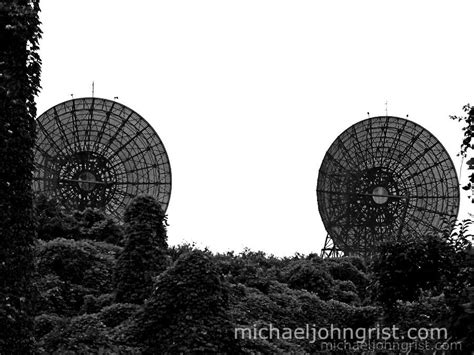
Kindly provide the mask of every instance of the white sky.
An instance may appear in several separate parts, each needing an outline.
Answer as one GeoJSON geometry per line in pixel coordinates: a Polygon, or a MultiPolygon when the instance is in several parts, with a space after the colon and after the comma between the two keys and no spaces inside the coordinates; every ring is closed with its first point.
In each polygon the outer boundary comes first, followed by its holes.
{"type": "MultiPolygon", "coordinates": [[[[315,192],[318,170],[326,151],[337,136],[354,123],[370,116],[384,115],[386,99],[389,115],[409,118],[429,130],[443,143],[459,169],[460,159],[456,157],[462,137],[461,124],[449,120],[448,114],[461,114],[463,104],[473,102],[474,63],[472,46],[474,1],[322,1],[238,0],[232,1],[74,0],[42,0],[42,89],[37,101],[39,114],[64,100],[91,95],[91,82],[95,81],[95,96],[119,101],[139,113],[156,129],[168,152],[173,174],[173,188],[169,209],[169,244],[191,241],[215,251],[242,250],[244,246],[280,256],[321,251],[326,234],[318,212],[315,192]]],[[[462,201],[468,206],[466,194],[462,192],[462,201]]]]}

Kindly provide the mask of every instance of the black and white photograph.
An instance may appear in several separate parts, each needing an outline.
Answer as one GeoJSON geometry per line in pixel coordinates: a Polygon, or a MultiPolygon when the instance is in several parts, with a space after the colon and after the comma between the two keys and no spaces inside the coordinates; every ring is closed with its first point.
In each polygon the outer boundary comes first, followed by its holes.
{"type": "Polygon", "coordinates": [[[473,1],[283,0],[0,0],[0,354],[399,354],[474,355],[474,94],[473,1]]]}

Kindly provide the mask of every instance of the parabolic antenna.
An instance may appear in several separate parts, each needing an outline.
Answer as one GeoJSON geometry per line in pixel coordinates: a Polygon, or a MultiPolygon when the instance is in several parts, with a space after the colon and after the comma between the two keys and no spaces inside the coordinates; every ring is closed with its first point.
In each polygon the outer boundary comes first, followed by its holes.
{"type": "MultiPolygon", "coordinates": [[[[452,225],[452,221],[457,217],[459,206],[459,186],[456,172],[452,160],[440,142],[427,130],[411,121],[397,117],[383,116],[370,118],[359,122],[347,129],[335,140],[326,153],[319,171],[317,186],[318,207],[322,220],[332,242],[332,250],[341,251],[347,255],[369,255],[375,252],[378,246],[385,241],[396,238],[416,238],[447,231],[452,225]]],[[[329,255],[327,239],[323,254],[329,255]]]]}
{"type": "Polygon", "coordinates": [[[157,134],[144,118],[129,108],[117,102],[99,98],[79,98],[60,103],[43,113],[37,120],[37,134],[35,152],[34,190],[55,197],[69,210],[81,210],[87,207],[99,208],[116,217],[120,217],[130,200],[140,194],[147,194],[156,197],[165,212],[169,202],[171,190],[171,171],[168,157],[164,145],[157,134]]]}

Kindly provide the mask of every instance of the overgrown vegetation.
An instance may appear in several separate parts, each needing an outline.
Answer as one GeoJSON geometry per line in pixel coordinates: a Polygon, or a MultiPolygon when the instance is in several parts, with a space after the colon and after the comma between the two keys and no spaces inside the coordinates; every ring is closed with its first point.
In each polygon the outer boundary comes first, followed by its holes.
{"type": "MultiPolygon", "coordinates": [[[[234,338],[234,329],[303,328],[310,324],[315,327],[368,328],[379,326],[399,327],[403,333],[412,327],[446,327],[453,341],[461,341],[465,350],[472,349],[473,328],[473,263],[467,240],[468,221],[459,224],[451,237],[429,236],[423,240],[385,244],[379,257],[368,262],[358,257],[322,259],[316,254],[280,258],[249,250],[219,254],[197,249],[194,245],[167,246],[166,217],[155,200],[141,195],[127,209],[123,226],[94,210],[70,214],[63,212],[52,200],[38,197],[35,212],[42,221],[39,230],[46,240],[39,240],[36,245],[38,305],[35,319],[37,348],[44,353],[67,353],[107,351],[111,353],[216,352],[244,353],[313,352],[321,350],[322,340],[295,339],[234,338]],[[60,238],[54,238],[54,231],[59,232],[60,238]]],[[[345,338],[346,342],[355,344],[356,338],[345,338]]]]}
{"type": "Polygon", "coordinates": [[[31,284],[34,271],[33,266],[33,251],[34,235],[32,193],[31,185],[33,166],[33,149],[35,138],[35,126],[36,108],[34,98],[39,89],[40,61],[37,51],[40,34],[38,14],[38,2],[34,0],[0,1],[0,174],[0,291],[0,353],[30,353],[33,342],[32,333],[32,310],[34,293],[31,284]]]}
{"type": "MultiPolygon", "coordinates": [[[[371,261],[353,257],[322,259],[314,254],[280,258],[248,250],[239,253],[214,254],[208,250],[197,250],[194,245],[167,246],[166,217],[159,204],[150,196],[139,196],[127,208],[122,225],[97,210],[89,209],[69,215],[51,198],[39,196],[33,206],[32,185],[35,104],[34,97],[39,87],[40,61],[36,52],[39,37],[38,2],[34,0],[0,1],[0,170],[2,174],[0,181],[0,354],[146,353],[315,353],[323,348],[322,340],[317,338],[269,336],[268,329],[340,328],[365,329],[381,326],[398,327],[405,336],[411,328],[446,327],[450,342],[459,342],[465,354],[474,352],[474,255],[467,232],[470,221],[461,222],[451,236],[428,236],[420,240],[390,242],[382,246],[379,254],[371,261]],[[267,329],[266,336],[236,337],[236,329],[249,330],[251,335],[267,329]]],[[[466,118],[452,117],[467,123],[461,150],[463,157],[474,145],[470,142],[474,134],[474,109],[466,105],[466,118]]],[[[358,338],[335,336],[330,341],[342,340],[354,345],[358,338]]],[[[473,174],[466,189],[472,189],[473,174]]],[[[474,160],[469,160],[467,165],[474,166],[474,160]]],[[[350,349],[336,353],[351,353],[350,349]]]]}
{"type": "MultiPolygon", "coordinates": [[[[464,158],[466,158],[468,154],[474,147],[472,140],[474,136],[474,108],[469,104],[465,104],[462,109],[466,116],[451,115],[450,118],[459,122],[464,122],[465,126],[461,129],[464,132],[459,154],[464,158]]],[[[474,187],[474,172],[469,177],[469,182],[462,188],[468,191],[472,191],[474,187]]],[[[474,158],[471,157],[466,163],[468,166],[468,170],[474,170],[474,158]]],[[[472,202],[474,202],[474,196],[470,196],[472,202]]]]}
{"type": "Polygon", "coordinates": [[[165,251],[167,249],[166,218],[164,213],[159,203],[153,198],[149,196],[137,196],[130,204],[127,208],[124,215],[125,231],[124,249],[120,252],[115,270],[116,292],[116,301],[124,303],[134,303],[141,304],[151,294],[153,287],[153,280],[160,272],[164,271],[168,263],[167,257],[165,251]]]}

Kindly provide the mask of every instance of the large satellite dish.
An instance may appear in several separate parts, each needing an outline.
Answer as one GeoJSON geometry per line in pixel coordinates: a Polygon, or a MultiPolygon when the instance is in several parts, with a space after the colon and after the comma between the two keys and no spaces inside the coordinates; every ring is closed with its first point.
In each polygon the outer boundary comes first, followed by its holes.
{"type": "Polygon", "coordinates": [[[451,222],[457,217],[459,206],[459,186],[456,172],[452,160],[440,142],[429,132],[417,124],[405,119],[388,116],[370,118],[357,123],[346,130],[335,140],[326,153],[319,171],[317,190],[318,208],[328,235],[322,255],[333,256],[340,252],[349,255],[372,255],[381,243],[390,239],[416,238],[445,231],[452,227],[451,222]]]}
{"type": "Polygon", "coordinates": [[[129,108],[115,101],[91,97],[70,100],[59,104],[44,112],[37,120],[37,132],[35,156],[34,190],[56,197],[68,210],[81,210],[87,207],[99,208],[116,217],[120,217],[130,200],[139,194],[153,195],[158,200],[165,212],[169,203],[171,188],[171,173],[169,161],[164,145],[155,131],[144,118],[129,108]]]}

